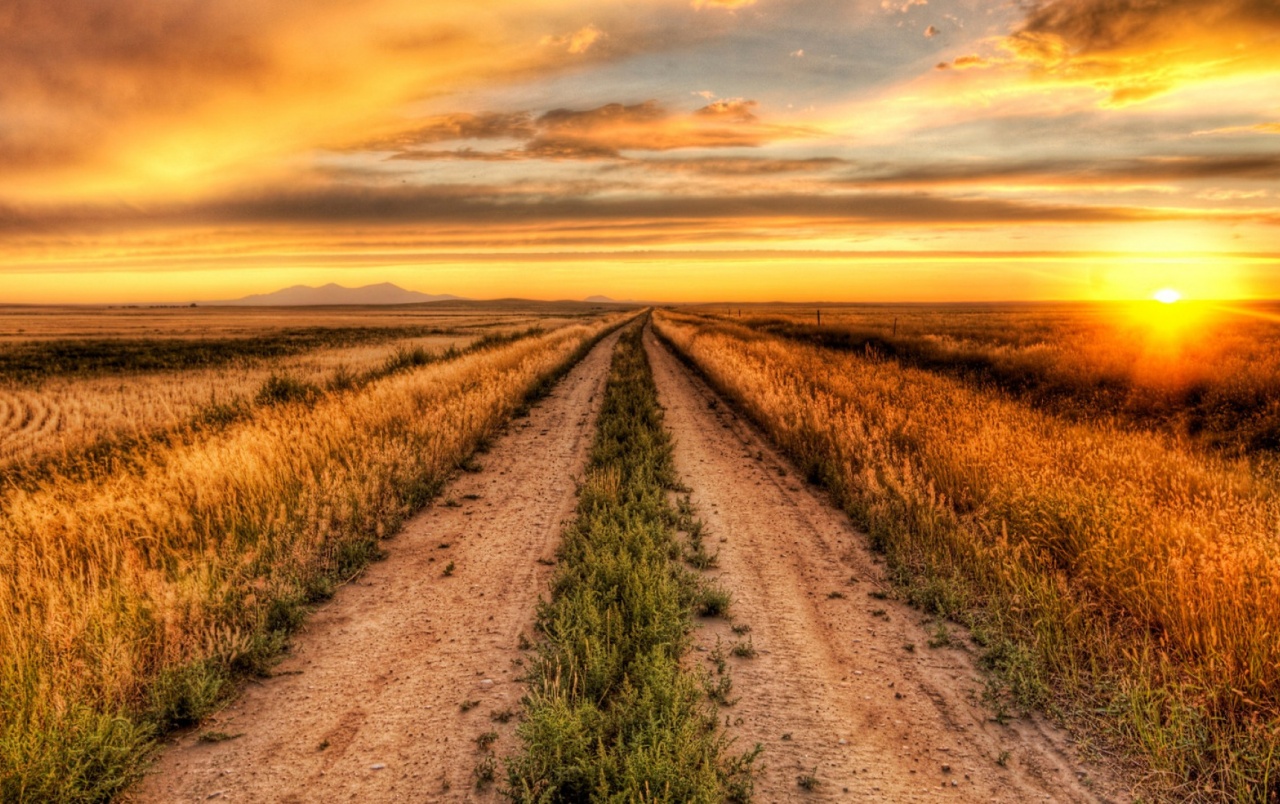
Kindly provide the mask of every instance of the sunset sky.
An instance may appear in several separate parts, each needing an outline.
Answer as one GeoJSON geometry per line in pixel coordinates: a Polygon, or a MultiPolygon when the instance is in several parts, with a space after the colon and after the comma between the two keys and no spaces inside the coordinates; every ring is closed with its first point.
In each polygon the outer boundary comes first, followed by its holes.
{"type": "Polygon", "coordinates": [[[580,298],[592,294],[659,300],[915,300],[1139,298],[1170,285],[1189,298],[1280,297],[1280,4],[1273,0],[762,0],[549,0],[442,2],[431,0],[8,0],[0,12],[0,303],[117,302],[231,298],[297,284],[393,282],[419,291],[476,297],[580,298]]]}

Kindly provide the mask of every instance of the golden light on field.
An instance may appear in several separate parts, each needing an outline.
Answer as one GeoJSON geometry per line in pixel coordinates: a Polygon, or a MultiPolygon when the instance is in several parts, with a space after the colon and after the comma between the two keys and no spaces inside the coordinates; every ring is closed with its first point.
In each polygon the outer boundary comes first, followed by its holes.
{"type": "Polygon", "coordinates": [[[1163,288],[1152,294],[1155,300],[1167,305],[1178,303],[1182,298],[1182,294],[1177,290],[1170,288],[1163,288]]]}

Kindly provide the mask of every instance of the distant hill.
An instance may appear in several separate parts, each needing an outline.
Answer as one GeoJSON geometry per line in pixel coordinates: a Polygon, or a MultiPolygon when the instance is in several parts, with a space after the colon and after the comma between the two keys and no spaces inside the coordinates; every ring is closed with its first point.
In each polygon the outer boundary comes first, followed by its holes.
{"type": "Polygon", "coordinates": [[[649,302],[634,300],[619,300],[609,297],[601,295],[594,295],[582,300],[586,303],[601,304],[640,305],[651,304],[649,302]]]}
{"type": "Polygon", "coordinates": [[[323,306],[346,305],[384,305],[407,304],[458,300],[462,297],[450,295],[434,295],[404,289],[392,283],[384,283],[355,288],[349,288],[331,283],[320,287],[298,285],[270,293],[252,295],[236,300],[205,302],[210,305],[261,306],[323,306]]]}

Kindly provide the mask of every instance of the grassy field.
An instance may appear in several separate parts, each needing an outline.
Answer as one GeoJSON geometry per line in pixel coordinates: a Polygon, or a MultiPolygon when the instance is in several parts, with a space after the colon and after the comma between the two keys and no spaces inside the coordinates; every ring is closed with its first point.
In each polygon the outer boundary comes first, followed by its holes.
{"type": "Polygon", "coordinates": [[[1065,304],[847,305],[816,308],[785,305],[705,308],[701,311],[765,332],[840,351],[891,357],[903,364],[944,373],[978,386],[993,386],[1059,416],[1089,421],[1109,416],[1118,423],[1166,433],[1233,454],[1280,451],[1280,306],[1270,304],[1151,303],[1065,304]]]}
{"type": "Polygon", "coordinates": [[[0,308],[0,466],[11,475],[34,459],[63,464],[144,441],[155,436],[246,415],[271,382],[279,389],[281,380],[317,389],[346,387],[424,360],[422,356],[463,349],[485,340],[558,328],[580,319],[564,305],[525,305],[484,312],[476,308],[437,310],[435,306],[385,309],[358,308],[317,311],[306,309],[110,309],[0,308]]]}
{"type": "MultiPolygon", "coordinates": [[[[914,357],[895,359],[880,349],[829,348],[768,331],[771,325],[744,326],[700,316],[659,313],[657,330],[766,429],[814,481],[825,484],[883,553],[904,594],[926,611],[948,616],[970,626],[984,663],[995,672],[986,696],[996,711],[1042,706],[1105,749],[1118,749],[1139,767],[1157,794],[1180,800],[1274,801],[1280,792],[1280,488],[1263,463],[1202,450],[1162,432],[1137,431],[1112,411],[1064,417],[1029,404],[1019,395],[943,371],[922,370],[914,357]]],[[[999,322],[976,325],[995,331],[999,322]]]]}
{"type": "MultiPolygon", "coordinates": [[[[524,403],[624,316],[617,314],[532,332],[472,342],[465,351],[403,350],[347,382],[318,385],[275,372],[260,385],[242,413],[209,427],[184,428],[179,436],[124,443],[68,470],[55,462],[0,491],[0,667],[0,801],[106,801],[138,775],[155,736],[170,728],[194,722],[225,698],[238,676],[263,672],[305,610],[380,552],[379,541],[428,500],[462,461],[524,403]]],[[[5,471],[8,478],[26,471],[19,462],[5,471]]]]}
{"type": "Polygon", "coordinates": [[[681,556],[701,553],[677,540],[676,529],[691,512],[677,513],[667,496],[679,487],[655,389],[637,326],[618,342],[575,520],[565,532],[550,601],[540,608],[537,621],[543,640],[529,674],[530,689],[520,730],[525,752],[509,762],[510,797],[523,802],[647,801],[652,802],[717,802],[750,800],[752,753],[734,758],[705,689],[710,680],[683,665],[695,613],[726,613],[726,595],[681,565],[681,556]]]}

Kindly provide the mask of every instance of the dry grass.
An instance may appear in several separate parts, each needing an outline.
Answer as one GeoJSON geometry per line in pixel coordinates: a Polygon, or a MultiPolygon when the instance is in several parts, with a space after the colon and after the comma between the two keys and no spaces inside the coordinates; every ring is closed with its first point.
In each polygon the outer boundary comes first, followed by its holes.
{"type": "Polygon", "coordinates": [[[569,365],[614,319],[571,326],[383,377],[349,390],[331,390],[310,401],[257,406],[249,419],[127,455],[89,474],[51,479],[36,488],[7,490],[0,501],[0,731],[0,799],[7,801],[97,801],[110,797],[137,775],[146,746],[158,731],[197,720],[219,702],[236,673],[263,671],[305,609],[379,552],[378,542],[434,494],[463,458],[488,437],[551,375],[569,365]]]}
{"type": "Polygon", "coordinates": [[[135,441],[249,404],[272,376],[284,376],[318,388],[345,384],[385,366],[395,355],[420,350],[437,353],[464,348],[482,339],[540,328],[546,331],[581,320],[560,306],[534,303],[484,311],[479,305],[459,303],[459,307],[288,309],[218,308],[0,308],[0,470],[37,460],[62,459],[108,442],[135,441]]]}
{"type": "Polygon", "coordinates": [[[576,320],[585,312],[601,313],[600,309],[589,305],[513,301],[509,303],[459,302],[404,306],[350,306],[323,308],[297,307],[110,307],[0,306],[0,347],[35,340],[80,339],[195,339],[255,337],[268,333],[315,328],[351,329],[362,328],[382,328],[390,330],[413,328],[475,329],[484,332],[502,328],[521,329],[538,324],[553,327],[576,320]]]}
{"type": "Polygon", "coordinates": [[[1143,303],[1085,303],[922,306],[912,305],[856,305],[825,307],[819,310],[791,305],[757,306],[730,317],[735,323],[836,349],[891,356],[913,366],[943,372],[977,384],[994,385],[1034,405],[1071,418],[1113,417],[1124,423],[1188,438],[1235,454],[1280,449],[1280,306],[1265,304],[1143,303]]]}
{"type": "Polygon", "coordinates": [[[144,372],[139,374],[95,376],[57,376],[29,386],[15,384],[0,389],[0,466],[56,454],[67,455],[108,439],[139,438],[153,432],[181,426],[213,407],[237,407],[251,401],[270,376],[286,376],[323,388],[342,376],[359,376],[383,365],[400,350],[421,348],[436,352],[465,348],[482,336],[470,334],[403,338],[383,343],[340,348],[326,348],[278,359],[245,360],[225,367],[185,371],[144,372]]]}
{"type": "Polygon", "coordinates": [[[658,330],[763,425],[813,479],[825,483],[870,535],[915,603],[970,624],[1002,686],[989,690],[993,705],[1042,705],[1109,745],[1126,747],[1149,772],[1153,787],[1172,797],[1224,801],[1270,801],[1280,794],[1280,495],[1273,477],[1247,461],[1208,456],[1159,434],[1134,432],[1104,423],[1075,423],[1038,411],[1001,393],[883,359],[813,347],[738,326],[661,313],[658,330]]]}

